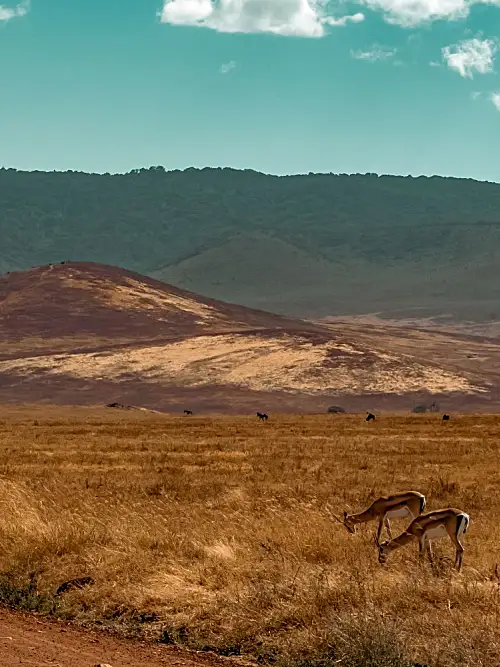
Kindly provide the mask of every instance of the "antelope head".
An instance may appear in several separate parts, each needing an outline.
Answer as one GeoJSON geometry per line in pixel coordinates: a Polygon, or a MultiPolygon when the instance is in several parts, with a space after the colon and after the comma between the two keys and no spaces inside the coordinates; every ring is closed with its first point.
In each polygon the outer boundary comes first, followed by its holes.
{"type": "Polygon", "coordinates": [[[344,512],[344,522],[343,520],[344,525],[349,532],[349,533],[353,534],[356,532],[356,528],[354,523],[351,519],[350,515],[345,511],[344,512]]]}
{"type": "Polygon", "coordinates": [[[345,527],[349,533],[354,534],[355,532],[355,527],[346,511],[344,514],[344,518],[342,519],[333,512],[329,504],[326,504],[325,508],[331,518],[335,519],[337,521],[345,527]]]}

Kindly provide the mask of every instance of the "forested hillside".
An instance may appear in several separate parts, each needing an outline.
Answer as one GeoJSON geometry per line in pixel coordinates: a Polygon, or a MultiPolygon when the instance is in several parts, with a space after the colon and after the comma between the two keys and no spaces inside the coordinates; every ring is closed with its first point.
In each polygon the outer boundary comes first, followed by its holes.
{"type": "Polygon", "coordinates": [[[458,319],[495,320],[500,294],[500,185],[439,177],[420,178],[367,175],[314,175],[279,177],[248,171],[209,169],[166,172],[160,167],[118,175],[92,175],[74,172],[48,173],[0,169],[0,272],[5,272],[68,259],[113,264],[155,276],[205,295],[293,315],[315,316],[379,311],[393,315],[452,313],[458,319]]]}

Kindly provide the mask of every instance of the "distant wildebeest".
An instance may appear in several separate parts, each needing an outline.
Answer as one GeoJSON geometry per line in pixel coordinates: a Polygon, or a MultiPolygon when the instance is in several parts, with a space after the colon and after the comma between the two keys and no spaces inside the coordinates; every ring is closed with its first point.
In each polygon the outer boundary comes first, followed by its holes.
{"type": "Polygon", "coordinates": [[[375,415],[371,413],[368,413],[366,419],[367,422],[375,420],[375,415]]]}
{"type": "Polygon", "coordinates": [[[450,419],[450,416],[448,414],[444,414],[442,418],[442,420],[447,421],[451,420],[450,419]]]}
{"type": "Polygon", "coordinates": [[[193,415],[193,412],[190,410],[186,410],[188,409],[184,410],[184,414],[187,415],[193,415]]]}
{"type": "Polygon", "coordinates": [[[263,413],[257,412],[256,415],[258,418],[264,421],[264,420],[268,420],[268,415],[265,413],[263,413]]]}

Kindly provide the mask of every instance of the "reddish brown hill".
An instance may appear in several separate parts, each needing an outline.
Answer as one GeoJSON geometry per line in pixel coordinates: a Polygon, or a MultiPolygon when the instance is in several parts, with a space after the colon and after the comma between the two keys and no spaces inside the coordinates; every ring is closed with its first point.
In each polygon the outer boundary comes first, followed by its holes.
{"type": "Polygon", "coordinates": [[[478,340],[446,334],[346,323],[324,325],[290,319],[202,297],[122,269],[95,264],[66,263],[8,275],[0,278],[0,401],[19,402],[37,401],[88,404],[116,401],[159,409],[176,409],[183,407],[234,412],[265,408],[275,410],[325,410],[331,404],[341,404],[349,409],[410,408],[418,401],[440,396],[447,406],[480,407],[495,401],[500,377],[500,347],[498,342],[478,340]]]}
{"type": "MultiPolygon", "coordinates": [[[[34,268],[28,271],[8,274],[0,277],[0,334],[2,342],[0,353],[4,357],[23,352],[68,350],[158,339],[173,339],[181,337],[253,329],[289,329],[299,326],[299,322],[275,315],[202,297],[150,278],[120,268],[91,263],[73,262],[34,268]]],[[[301,328],[313,328],[310,324],[300,323],[301,328]]]]}

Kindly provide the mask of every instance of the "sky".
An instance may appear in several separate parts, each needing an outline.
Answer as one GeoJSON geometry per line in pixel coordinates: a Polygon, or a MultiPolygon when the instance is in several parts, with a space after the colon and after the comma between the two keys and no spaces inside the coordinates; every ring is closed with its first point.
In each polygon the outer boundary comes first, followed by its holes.
{"type": "Polygon", "coordinates": [[[278,174],[318,172],[447,175],[500,182],[500,0],[224,0],[31,0],[27,2],[0,1],[0,166],[31,170],[73,170],[95,172],[124,172],[137,168],[161,165],[168,169],[213,166],[251,169],[278,174]]]}

